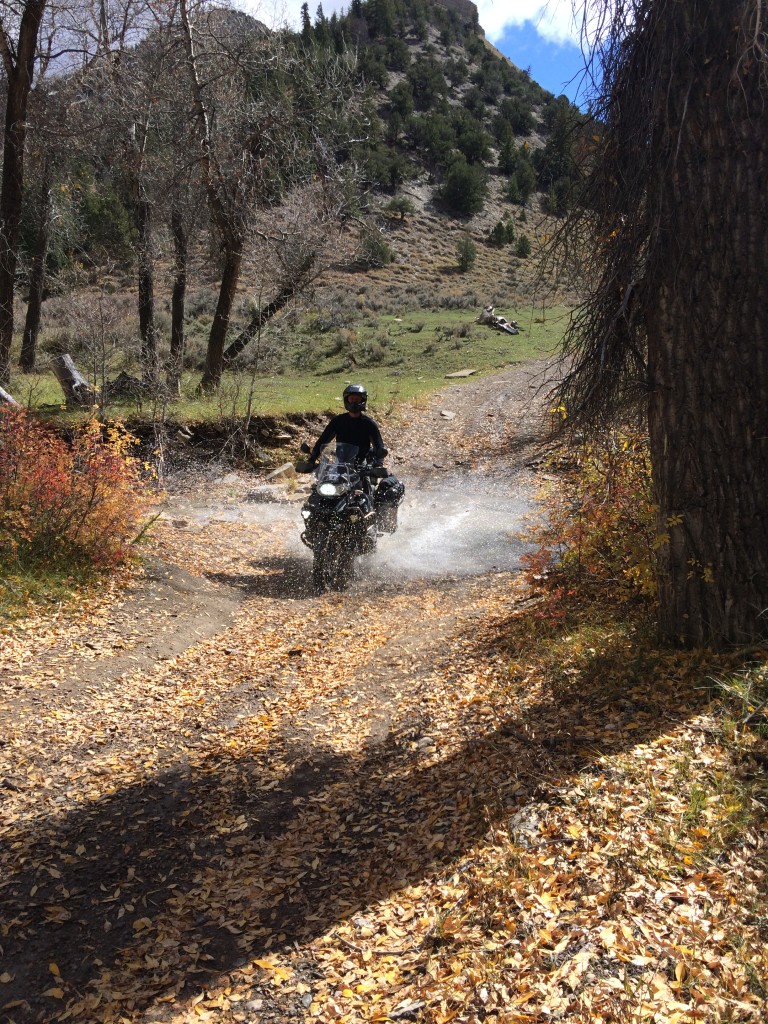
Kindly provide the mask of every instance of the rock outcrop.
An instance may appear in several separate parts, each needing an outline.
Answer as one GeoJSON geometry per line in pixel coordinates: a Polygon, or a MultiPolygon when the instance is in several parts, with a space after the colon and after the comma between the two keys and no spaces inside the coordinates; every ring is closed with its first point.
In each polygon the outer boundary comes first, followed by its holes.
{"type": "Polygon", "coordinates": [[[469,0],[433,0],[436,4],[456,13],[464,19],[466,23],[475,26],[479,33],[484,35],[484,30],[479,26],[477,5],[469,0]]]}

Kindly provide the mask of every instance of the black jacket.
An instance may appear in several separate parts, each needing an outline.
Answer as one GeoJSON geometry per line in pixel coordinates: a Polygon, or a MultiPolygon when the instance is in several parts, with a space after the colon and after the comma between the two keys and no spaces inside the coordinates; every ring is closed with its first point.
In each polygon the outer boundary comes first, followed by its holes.
{"type": "Polygon", "coordinates": [[[311,456],[313,461],[318,458],[323,448],[333,439],[339,442],[352,444],[357,446],[359,450],[359,458],[363,457],[372,449],[377,457],[383,458],[385,449],[379,429],[374,420],[365,414],[353,417],[348,412],[334,416],[328,423],[315,444],[311,456]]]}

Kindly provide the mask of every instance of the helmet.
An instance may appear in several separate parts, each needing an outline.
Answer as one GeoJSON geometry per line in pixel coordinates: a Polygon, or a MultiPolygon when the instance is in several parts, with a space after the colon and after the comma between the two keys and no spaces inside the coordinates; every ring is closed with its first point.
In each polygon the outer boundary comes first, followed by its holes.
{"type": "Polygon", "coordinates": [[[365,411],[367,403],[367,392],[364,386],[357,384],[351,384],[344,389],[343,396],[344,406],[349,411],[353,411],[361,412],[365,411]]]}

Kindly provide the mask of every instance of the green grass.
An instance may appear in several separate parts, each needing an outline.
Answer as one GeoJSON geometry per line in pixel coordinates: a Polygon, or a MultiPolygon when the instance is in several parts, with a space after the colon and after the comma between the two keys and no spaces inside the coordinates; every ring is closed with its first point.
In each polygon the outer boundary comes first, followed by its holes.
{"type": "Polygon", "coordinates": [[[0,626],[27,617],[37,611],[49,610],[57,606],[70,606],[84,591],[93,587],[102,576],[98,571],[86,565],[47,565],[40,562],[25,566],[17,563],[7,564],[0,563],[0,626]]]}
{"type": "MultiPolygon", "coordinates": [[[[349,382],[360,381],[368,387],[372,410],[380,414],[399,402],[409,401],[447,386],[446,375],[470,367],[480,375],[495,372],[512,363],[547,357],[556,351],[568,323],[569,308],[532,309],[498,308],[496,313],[518,321],[522,329],[518,336],[505,335],[475,322],[480,310],[452,309],[403,311],[402,315],[368,313],[349,327],[319,331],[316,319],[308,319],[290,332],[282,331],[272,339],[263,369],[246,368],[226,373],[219,391],[215,396],[200,396],[196,392],[201,373],[189,371],[184,375],[181,399],[161,409],[151,401],[112,402],[106,412],[113,417],[155,419],[161,414],[176,422],[196,422],[241,417],[250,409],[255,414],[321,413],[340,409],[342,388],[349,382]]],[[[57,418],[64,411],[60,387],[50,374],[16,375],[11,390],[19,401],[57,418]]]]}

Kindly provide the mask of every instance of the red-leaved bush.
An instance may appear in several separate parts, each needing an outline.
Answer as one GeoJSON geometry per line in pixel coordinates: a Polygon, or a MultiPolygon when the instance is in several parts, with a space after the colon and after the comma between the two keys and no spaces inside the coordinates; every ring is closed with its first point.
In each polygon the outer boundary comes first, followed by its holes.
{"type": "Polygon", "coordinates": [[[13,563],[83,561],[98,566],[115,565],[125,558],[130,539],[135,536],[146,494],[139,475],[139,464],[131,454],[134,439],[118,425],[107,428],[92,420],[79,428],[70,444],[26,410],[12,408],[0,410],[0,562],[13,563]]]}

